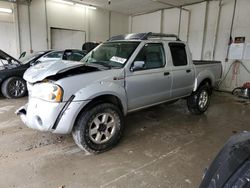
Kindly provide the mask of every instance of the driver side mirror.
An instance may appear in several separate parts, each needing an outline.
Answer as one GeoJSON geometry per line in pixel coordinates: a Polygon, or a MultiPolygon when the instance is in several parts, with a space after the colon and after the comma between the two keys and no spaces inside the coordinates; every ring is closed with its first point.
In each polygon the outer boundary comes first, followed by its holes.
{"type": "Polygon", "coordinates": [[[132,65],[130,69],[132,72],[139,70],[143,70],[145,65],[145,62],[143,61],[135,61],[132,65]]]}

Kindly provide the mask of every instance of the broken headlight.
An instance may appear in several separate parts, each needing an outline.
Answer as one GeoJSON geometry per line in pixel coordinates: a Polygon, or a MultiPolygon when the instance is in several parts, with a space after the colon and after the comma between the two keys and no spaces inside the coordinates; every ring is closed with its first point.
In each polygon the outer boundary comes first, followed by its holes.
{"type": "Polygon", "coordinates": [[[38,98],[46,101],[53,102],[61,102],[63,97],[63,89],[59,86],[55,84],[51,83],[41,83],[36,85],[35,84],[31,91],[30,95],[34,98],[38,98]]]}

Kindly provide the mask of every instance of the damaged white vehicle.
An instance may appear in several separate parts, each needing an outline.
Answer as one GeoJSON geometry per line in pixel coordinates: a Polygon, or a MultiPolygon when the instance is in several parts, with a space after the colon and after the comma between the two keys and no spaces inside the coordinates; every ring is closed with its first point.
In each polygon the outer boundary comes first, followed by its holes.
{"type": "Polygon", "coordinates": [[[103,152],[111,148],[120,140],[124,126],[124,122],[123,117],[128,113],[166,102],[182,98],[186,98],[188,107],[191,112],[198,114],[204,113],[207,109],[209,105],[211,91],[213,86],[220,81],[222,69],[220,62],[204,61],[193,62],[187,45],[183,42],[179,41],[176,36],[170,35],[147,33],[140,33],[118,36],[114,37],[100,45],[92,51],[80,62],[71,62],[63,61],[43,63],[28,69],[24,75],[24,78],[27,82],[29,94],[29,100],[26,106],[20,108],[17,113],[28,127],[43,131],[49,131],[54,133],[67,134],[72,132],[74,140],[79,147],[93,153],[103,152]],[[171,38],[176,37],[178,40],[165,40],[169,37],[171,38]]]}

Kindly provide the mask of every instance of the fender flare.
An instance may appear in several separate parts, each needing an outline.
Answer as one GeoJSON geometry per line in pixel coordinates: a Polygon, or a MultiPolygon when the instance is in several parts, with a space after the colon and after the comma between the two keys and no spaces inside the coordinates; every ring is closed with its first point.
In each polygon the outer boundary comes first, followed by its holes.
{"type": "Polygon", "coordinates": [[[215,77],[214,76],[210,71],[206,70],[205,70],[201,72],[200,72],[195,79],[195,82],[193,91],[195,92],[199,87],[202,82],[207,79],[211,81],[211,86],[215,85],[214,84],[215,77]]]}
{"type": "Polygon", "coordinates": [[[75,96],[74,100],[72,101],[87,101],[85,100],[91,101],[96,98],[105,95],[110,95],[118,98],[120,101],[121,102],[124,114],[128,113],[127,112],[127,98],[125,88],[120,85],[116,84],[112,82],[99,82],[87,86],[87,87],[81,89],[74,94],[75,96]]]}

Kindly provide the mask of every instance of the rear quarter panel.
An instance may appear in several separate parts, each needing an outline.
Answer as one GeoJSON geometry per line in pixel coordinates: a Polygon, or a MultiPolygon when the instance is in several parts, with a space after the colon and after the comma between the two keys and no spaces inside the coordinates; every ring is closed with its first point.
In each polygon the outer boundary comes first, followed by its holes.
{"type": "Polygon", "coordinates": [[[211,80],[211,84],[213,87],[217,85],[221,79],[222,66],[221,63],[215,63],[213,64],[201,64],[195,65],[196,75],[194,91],[199,87],[200,83],[206,79],[210,79],[211,80]]]}

